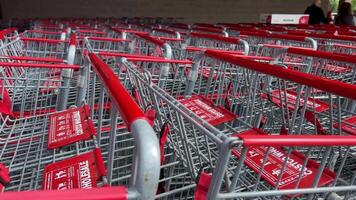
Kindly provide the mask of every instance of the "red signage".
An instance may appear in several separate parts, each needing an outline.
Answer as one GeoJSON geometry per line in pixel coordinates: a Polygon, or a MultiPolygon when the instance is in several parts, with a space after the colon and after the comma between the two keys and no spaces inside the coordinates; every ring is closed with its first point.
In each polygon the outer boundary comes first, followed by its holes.
{"type": "MultiPolygon", "coordinates": [[[[352,116],[352,117],[347,118],[342,121],[341,124],[341,130],[349,134],[356,135],[356,116],[352,116]]],[[[338,128],[339,127],[338,123],[333,124],[334,128],[338,128]]]]}
{"type": "MultiPolygon", "coordinates": [[[[268,155],[265,164],[262,166],[263,161],[267,152],[268,147],[264,146],[251,146],[253,147],[248,147],[248,149],[244,163],[251,169],[258,174],[263,166],[262,179],[264,180],[274,187],[278,186],[278,189],[286,189],[305,188],[311,188],[319,167],[319,164],[312,160],[313,159],[308,159],[307,163],[302,173],[302,170],[306,157],[301,153],[293,151],[288,158],[288,153],[279,147],[269,147],[268,155]],[[280,181],[278,181],[281,172],[283,173],[280,181]],[[300,175],[301,177],[299,184],[297,185],[300,175]],[[284,164],[286,166],[283,168],[284,164]]],[[[318,187],[324,186],[332,182],[335,177],[335,173],[325,168],[318,183],[318,187]]],[[[234,136],[238,137],[242,135],[250,134],[259,135],[267,133],[265,133],[256,129],[251,129],[234,136]]],[[[239,150],[233,150],[233,156],[240,157],[241,153],[239,150]]]]}
{"type": "Polygon", "coordinates": [[[323,68],[327,71],[337,73],[343,73],[352,71],[352,69],[350,68],[340,66],[329,64],[328,64],[323,68]]]}
{"type": "Polygon", "coordinates": [[[213,102],[210,100],[200,95],[193,95],[191,98],[178,100],[182,103],[182,104],[201,118],[209,123],[214,126],[217,125],[230,121],[236,118],[237,117],[235,114],[224,108],[219,106],[215,106],[213,102]]]}
{"type": "Polygon", "coordinates": [[[96,187],[96,181],[100,179],[99,167],[101,167],[97,165],[103,165],[103,163],[98,163],[101,159],[97,158],[95,151],[87,153],[71,158],[51,164],[47,165],[44,170],[43,182],[42,186],[44,190],[61,190],[72,189],[77,188],[88,189],[96,187]]]}
{"type": "MultiPolygon", "coordinates": [[[[289,109],[294,110],[295,110],[296,106],[297,94],[296,92],[287,90],[286,92],[278,90],[274,90],[273,92],[272,90],[270,97],[271,97],[271,101],[275,103],[276,105],[280,106],[282,100],[282,104],[284,107],[287,101],[288,107],[289,109]],[[286,100],[284,99],[287,98],[286,100]]],[[[307,108],[314,110],[315,108],[315,112],[323,112],[329,109],[329,105],[319,100],[309,97],[307,103],[307,108]]],[[[304,97],[300,95],[299,105],[297,105],[297,107],[300,107],[304,105],[304,97]]],[[[262,97],[266,98],[267,96],[266,94],[262,94],[262,97]]]]}
{"type": "Polygon", "coordinates": [[[90,139],[92,135],[96,133],[93,123],[91,119],[89,119],[90,114],[88,105],[78,108],[70,109],[50,115],[50,126],[48,132],[48,148],[51,149],[56,148],[70,144],[78,141],[90,139]]]}

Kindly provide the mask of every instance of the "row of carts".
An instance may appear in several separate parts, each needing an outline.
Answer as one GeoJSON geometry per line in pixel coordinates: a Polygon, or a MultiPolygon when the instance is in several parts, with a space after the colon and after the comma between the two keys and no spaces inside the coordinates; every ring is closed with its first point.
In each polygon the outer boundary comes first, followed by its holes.
{"type": "Polygon", "coordinates": [[[164,199],[326,199],[335,200],[356,198],[356,28],[327,25],[311,26],[307,25],[283,26],[259,24],[188,24],[168,22],[156,23],[134,19],[75,19],[30,20],[29,30],[18,32],[16,28],[6,28],[0,34],[0,200],[37,199],[85,200],[164,199]]]}

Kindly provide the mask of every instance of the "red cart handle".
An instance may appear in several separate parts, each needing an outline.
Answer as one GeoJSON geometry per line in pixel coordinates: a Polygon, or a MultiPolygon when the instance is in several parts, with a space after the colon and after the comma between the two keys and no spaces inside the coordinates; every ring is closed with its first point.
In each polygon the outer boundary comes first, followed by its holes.
{"type": "Polygon", "coordinates": [[[194,32],[193,32],[188,35],[202,38],[212,39],[214,40],[221,41],[231,43],[239,43],[241,40],[239,38],[231,37],[226,37],[214,34],[209,34],[194,32]]]}
{"type": "Polygon", "coordinates": [[[356,65],[356,58],[355,56],[351,56],[346,54],[342,54],[329,52],[318,51],[309,49],[294,47],[289,47],[287,51],[289,53],[294,54],[321,58],[333,60],[342,62],[355,63],[356,65]]]}
{"type": "Polygon", "coordinates": [[[13,200],[26,200],[30,199],[37,200],[49,200],[47,199],[56,200],[127,200],[128,193],[129,191],[124,187],[114,186],[116,187],[107,187],[87,189],[80,189],[58,190],[49,190],[18,192],[8,192],[0,193],[0,199],[13,200]]]}
{"type": "Polygon", "coordinates": [[[312,87],[328,92],[345,97],[356,100],[356,85],[344,83],[339,81],[333,80],[328,79],[314,75],[305,73],[295,70],[282,68],[272,65],[264,63],[253,61],[246,59],[234,56],[227,54],[220,53],[212,50],[208,50],[204,52],[208,56],[223,60],[240,66],[248,69],[256,71],[273,76],[283,79],[289,80],[294,82],[312,87]]]}
{"type": "Polygon", "coordinates": [[[138,119],[145,119],[145,115],[126,90],[113,72],[111,68],[107,65],[93,53],[89,53],[89,57],[93,65],[94,69],[100,77],[106,87],[107,88],[112,100],[116,107],[119,111],[124,121],[128,128],[130,128],[132,123],[138,119]]]}
{"type": "Polygon", "coordinates": [[[214,28],[202,27],[193,27],[192,29],[196,31],[200,31],[214,33],[222,33],[223,30],[218,28],[214,28]]]}
{"type": "Polygon", "coordinates": [[[281,146],[356,146],[356,137],[352,136],[346,136],[324,135],[261,135],[245,134],[247,135],[242,134],[239,138],[243,140],[243,146],[275,146],[273,147],[281,146]]]}
{"type": "Polygon", "coordinates": [[[142,38],[155,44],[161,47],[163,47],[165,43],[164,41],[157,39],[146,34],[136,33],[136,35],[142,38]]]}

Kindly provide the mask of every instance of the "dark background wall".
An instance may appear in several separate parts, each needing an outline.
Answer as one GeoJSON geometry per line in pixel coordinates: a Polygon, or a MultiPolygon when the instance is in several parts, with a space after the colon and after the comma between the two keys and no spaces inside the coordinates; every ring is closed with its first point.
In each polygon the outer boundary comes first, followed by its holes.
{"type": "Polygon", "coordinates": [[[258,22],[260,13],[303,13],[306,7],[310,4],[311,0],[0,0],[2,9],[3,18],[8,18],[61,17],[121,17],[125,16],[130,17],[140,17],[144,16],[153,17],[172,17],[181,18],[186,22],[258,22]]]}

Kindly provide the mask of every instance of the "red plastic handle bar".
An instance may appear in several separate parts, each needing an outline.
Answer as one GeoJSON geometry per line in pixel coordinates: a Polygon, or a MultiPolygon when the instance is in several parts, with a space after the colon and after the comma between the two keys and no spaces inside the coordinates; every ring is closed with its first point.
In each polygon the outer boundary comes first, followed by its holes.
{"type": "Polygon", "coordinates": [[[268,38],[269,37],[277,39],[291,40],[296,41],[305,41],[306,39],[306,37],[302,36],[295,35],[279,34],[268,34],[268,38]]]}
{"type": "Polygon", "coordinates": [[[130,54],[121,53],[107,52],[98,52],[98,55],[103,56],[123,57],[127,58],[127,60],[131,61],[135,61],[154,62],[166,63],[179,64],[192,64],[192,61],[190,60],[175,60],[167,59],[160,57],[148,56],[144,55],[130,54]]]}
{"type": "Polygon", "coordinates": [[[48,68],[55,69],[53,68],[62,69],[80,69],[80,66],[78,65],[59,64],[54,64],[36,63],[22,63],[4,62],[0,62],[0,67],[6,66],[11,67],[16,67],[33,68],[48,68]]]}
{"type": "Polygon", "coordinates": [[[256,71],[273,76],[283,79],[289,80],[294,82],[312,87],[328,92],[345,97],[356,100],[356,85],[344,83],[339,81],[324,78],[314,75],[305,73],[295,70],[287,69],[264,63],[253,61],[247,59],[241,58],[227,54],[225,54],[210,50],[205,51],[205,53],[208,56],[223,60],[240,66],[248,69],[256,71]]]}
{"type": "Polygon", "coordinates": [[[193,32],[189,34],[191,35],[190,36],[198,37],[203,38],[215,40],[220,41],[231,43],[239,43],[240,41],[240,39],[239,38],[231,37],[226,37],[213,34],[197,33],[199,32],[193,32]]]}
{"type": "Polygon", "coordinates": [[[164,47],[162,46],[166,43],[164,41],[157,39],[146,34],[144,34],[136,33],[136,35],[142,38],[155,44],[161,47],[164,47]]]}
{"type": "Polygon", "coordinates": [[[21,40],[26,41],[40,42],[49,43],[59,44],[60,43],[69,42],[67,41],[66,41],[55,39],[38,38],[31,38],[25,37],[21,37],[21,40]]]}
{"type": "Polygon", "coordinates": [[[32,61],[49,62],[60,63],[64,63],[64,60],[63,59],[51,58],[34,57],[26,56],[15,56],[1,57],[0,55],[0,59],[5,58],[3,59],[19,60],[28,61],[32,61]]]}
{"type": "Polygon", "coordinates": [[[97,75],[98,75],[108,91],[112,100],[116,107],[119,111],[127,127],[131,127],[131,125],[135,120],[140,119],[145,119],[145,116],[143,112],[135,102],[130,95],[122,85],[114,73],[112,69],[93,53],[89,53],[89,57],[93,65],[94,70],[95,70],[97,75]]]}
{"type": "Polygon", "coordinates": [[[208,32],[213,33],[222,33],[222,30],[220,29],[214,28],[200,27],[193,27],[192,29],[196,31],[208,32]]]}
{"type": "Polygon", "coordinates": [[[356,64],[356,57],[345,54],[343,54],[327,52],[312,50],[305,49],[294,47],[289,47],[287,51],[288,53],[306,56],[322,58],[332,60],[343,62],[353,63],[356,64]]]}
{"type": "Polygon", "coordinates": [[[127,200],[127,194],[128,192],[126,188],[121,186],[117,186],[113,187],[107,187],[87,189],[81,189],[59,190],[41,190],[37,191],[15,192],[8,192],[0,193],[0,199],[5,200],[64,200],[127,200]]]}
{"type": "Polygon", "coordinates": [[[242,134],[239,138],[243,140],[243,145],[246,146],[356,146],[356,137],[352,136],[346,136],[324,135],[261,135],[245,134],[247,135],[242,134]]]}
{"type": "Polygon", "coordinates": [[[89,40],[102,41],[117,42],[129,42],[132,40],[118,38],[102,37],[96,37],[90,36],[92,37],[88,37],[89,40]]]}
{"type": "Polygon", "coordinates": [[[355,42],[356,41],[356,37],[354,36],[337,35],[329,34],[310,33],[302,32],[298,33],[296,32],[292,32],[292,34],[296,34],[301,35],[308,37],[315,38],[330,39],[341,40],[347,41],[351,41],[355,42]]]}

